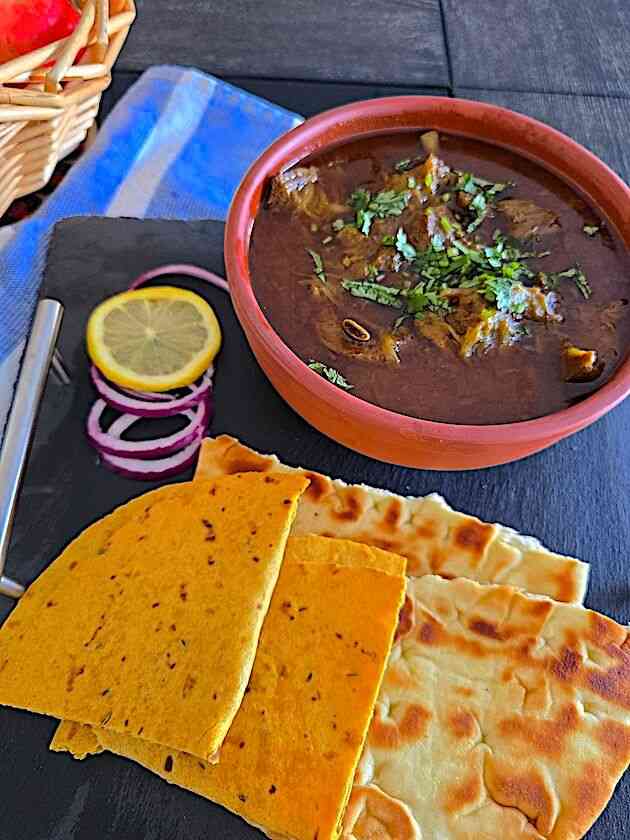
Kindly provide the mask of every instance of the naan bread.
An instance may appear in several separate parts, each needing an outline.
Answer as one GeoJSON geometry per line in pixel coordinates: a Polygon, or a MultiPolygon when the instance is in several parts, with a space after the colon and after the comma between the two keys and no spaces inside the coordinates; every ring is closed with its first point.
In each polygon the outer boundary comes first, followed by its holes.
{"type": "Polygon", "coordinates": [[[327,840],[338,837],[340,822],[372,713],[404,595],[404,561],[376,549],[349,542],[312,536],[290,538],[278,583],[263,627],[249,688],[221,750],[219,764],[210,765],[191,756],[112,731],[62,722],[50,747],[55,751],[67,750],[79,757],[105,749],[129,757],[168,780],[225,806],[274,837],[327,840]]]}
{"type": "Polygon", "coordinates": [[[301,475],[263,475],[255,473],[171,486],[143,496],[92,526],[71,543],[27,591],[0,631],[0,700],[2,704],[111,729],[211,759],[218,750],[241,703],[252,668],[262,625],[278,576],[292,519],[307,481],[301,475]]]}
{"type": "Polygon", "coordinates": [[[385,549],[407,557],[409,575],[437,574],[446,578],[465,577],[484,583],[503,583],[564,602],[582,602],[585,596],[588,578],[588,565],[576,559],[552,553],[531,537],[525,537],[504,526],[486,523],[451,509],[436,493],[423,498],[404,497],[362,485],[349,485],[314,472],[285,466],[273,455],[261,455],[228,435],[203,441],[196,478],[207,478],[248,471],[271,472],[297,472],[309,478],[310,485],[301,499],[291,533],[296,535],[312,533],[349,539],[385,549]]]}
{"type": "Polygon", "coordinates": [[[602,811],[630,760],[630,643],[627,629],[599,614],[583,608],[530,597],[506,586],[485,586],[463,579],[450,581],[430,576],[409,581],[405,627],[393,649],[344,822],[346,840],[514,840],[523,839],[576,840],[584,835],[602,811]]]}

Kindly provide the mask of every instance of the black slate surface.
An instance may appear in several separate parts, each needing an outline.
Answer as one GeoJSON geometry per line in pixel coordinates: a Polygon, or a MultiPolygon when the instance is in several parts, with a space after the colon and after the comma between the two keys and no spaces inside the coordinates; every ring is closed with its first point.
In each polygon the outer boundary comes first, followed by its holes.
{"type": "MultiPolygon", "coordinates": [[[[434,95],[447,96],[450,90],[445,87],[405,87],[394,85],[352,84],[331,82],[267,79],[259,79],[236,76],[222,76],[224,80],[247,91],[306,117],[312,116],[325,110],[355,101],[386,96],[409,95],[434,95]]],[[[117,70],[113,75],[112,84],[103,97],[99,119],[104,119],[118,100],[139,77],[139,72],[117,70]]]]}
{"type": "Polygon", "coordinates": [[[442,0],[454,86],[507,90],[610,95],[629,97],[630,57],[630,5],[627,0],[597,0],[593,2],[578,0],[535,0],[531,3],[520,0],[442,0]]]}
{"type": "Polygon", "coordinates": [[[630,148],[627,139],[630,129],[630,98],[623,98],[536,93],[455,88],[455,96],[488,102],[526,114],[542,121],[562,131],[589,148],[628,182],[630,182],[630,148]]]}
{"type": "Polygon", "coordinates": [[[117,65],[121,70],[141,70],[157,62],[189,64],[219,75],[237,75],[255,77],[423,85],[446,85],[449,81],[439,0],[402,0],[393,4],[387,0],[342,0],[320,0],[314,3],[307,0],[213,0],[138,0],[138,17],[117,65]]]}
{"type": "MultiPolygon", "coordinates": [[[[411,495],[439,491],[458,509],[535,534],[553,549],[578,556],[593,563],[588,604],[627,624],[630,619],[630,592],[626,549],[630,542],[630,461],[627,442],[630,425],[630,401],[584,432],[520,463],[460,474],[410,470],[381,464],[342,448],[306,425],[274,392],[251,355],[225,293],[193,284],[216,307],[226,338],[216,371],[216,414],[211,433],[229,432],[259,450],[276,452],[284,461],[411,495]]],[[[123,289],[140,272],[164,262],[189,261],[222,272],[222,224],[214,222],[195,223],[101,219],[75,219],[58,224],[52,239],[44,290],[67,305],[59,346],[74,375],[70,387],[49,381],[16,523],[8,571],[29,583],[70,538],[96,518],[150,486],[120,478],[103,469],[84,439],[83,424],[94,395],[88,380],[82,336],[90,309],[105,296],[123,289]]],[[[4,840],[180,840],[243,840],[261,835],[218,807],[165,783],[130,763],[107,755],[80,763],[45,750],[55,726],[52,720],[0,707],[0,741],[4,747],[0,764],[0,837],[4,840]]],[[[630,788],[630,778],[621,784],[610,805],[589,836],[590,840],[625,838],[630,788]]],[[[9,613],[9,602],[0,598],[0,621],[9,613]]]]}

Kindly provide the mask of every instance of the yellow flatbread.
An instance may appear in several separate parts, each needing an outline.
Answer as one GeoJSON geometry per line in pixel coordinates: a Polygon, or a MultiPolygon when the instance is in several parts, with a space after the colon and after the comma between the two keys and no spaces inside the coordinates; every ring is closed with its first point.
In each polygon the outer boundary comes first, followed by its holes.
{"type": "Polygon", "coordinates": [[[251,672],[262,624],[275,586],[296,504],[307,483],[303,477],[251,474],[172,486],[154,492],[105,518],[80,535],[28,590],[0,631],[0,703],[126,733],[209,759],[217,752],[239,707],[251,672]]]}
{"type": "Polygon", "coordinates": [[[298,473],[308,478],[311,484],[302,497],[291,533],[295,535],[311,533],[357,541],[385,549],[407,558],[409,576],[436,574],[446,578],[465,577],[483,583],[503,583],[569,603],[581,603],[585,597],[588,579],[588,565],[576,559],[551,552],[532,537],[524,536],[502,525],[485,523],[474,517],[453,510],[440,496],[434,494],[418,498],[404,497],[363,485],[350,485],[315,472],[282,464],[275,455],[261,455],[228,435],[203,441],[196,474],[196,478],[216,477],[237,472],[298,473]]]}
{"type": "Polygon", "coordinates": [[[408,583],[411,604],[403,634],[392,651],[344,823],[347,840],[419,840],[424,837],[445,840],[577,840],[586,833],[606,805],[630,760],[630,645],[628,630],[606,617],[582,607],[524,595],[510,587],[481,585],[464,579],[448,581],[429,575],[408,583]]]}
{"type": "Polygon", "coordinates": [[[113,732],[110,728],[90,731],[67,722],[61,724],[50,747],[54,750],[68,750],[79,757],[104,748],[135,760],[170,781],[224,805],[274,837],[327,840],[336,837],[391,644],[404,591],[404,577],[379,570],[400,569],[400,559],[353,543],[314,537],[289,538],[284,563],[263,629],[248,691],[221,750],[220,763],[212,765],[185,754],[113,732]],[[333,556],[338,563],[326,562],[333,556]]]}

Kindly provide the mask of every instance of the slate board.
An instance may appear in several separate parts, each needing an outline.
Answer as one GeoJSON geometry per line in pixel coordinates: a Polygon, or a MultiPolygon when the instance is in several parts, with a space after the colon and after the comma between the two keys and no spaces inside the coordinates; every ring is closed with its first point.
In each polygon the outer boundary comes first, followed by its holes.
{"type": "MultiPolygon", "coordinates": [[[[448,96],[449,92],[447,87],[356,84],[299,80],[261,79],[228,75],[222,77],[225,81],[253,94],[307,117],[314,115],[328,109],[356,101],[380,97],[404,95],[429,95],[448,96]]],[[[99,118],[101,122],[120,98],[139,77],[140,73],[115,69],[110,87],[104,92],[99,118]]]]}
{"type": "Polygon", "coordinates": [[[215,74],[270,78],[325,80],[366,83],[446,85],[449,81],[439,0],[405,0],[395,3],[384,0],[321,0],[315,3],[309,0],[215,0],[137,0],[138,16],[117,65],[121,70],[142,70],[157,62],[190,64],[215,74]]]}
{"type": "Polygon", "coordinates": [[[488,102],[526,114],[551,125],[586,146],[617,172],[626,182],[630,183],[630,149],[627,138],[630,127],[630,98],[567,95],[552,93],[530,93],[510,91],[482,90],[467,88],[456,88],[455,93],[457,97],[488,102]]]}
{"type": "MultiPolygon", "coordinates": [[[[314,431],[281,401],[256,364],[224,292],[181,282],[206,296],[218,313],[227,340],[218,360],[215,389],[217,410],[211,433],[230,433],[259,450],[276,452],[284,461],[411,495],[440,491],[456,508],[536,534],[554,549],[579,556],[593,563],[588,604],[627,624],[630,618],[627,554],[630,537],[628,432],[630,401],[587,430],[545,452],[521,462],[487,470],[457,474],[410,470],[388,466],[351,452],[314,431]]],[[[75,534],[117,505],[153,486],[120,478],[102,468],[84,438],[83,423],[94,398],[82,339],[89,310],[106,296],[124,289],[138,274],[161,263],[189,261],[222,273],[222,224],[215,222],[146,221],[103,219],[73,219],[60,223],[53,233],[43,293],[61,299],[67,308],[58,345],[72,371],[72,384],[66,387],[49,380],[17,518],[7,570],[25,583],[30,582],[75,534]]],[[[0,707],[0,741],[3,746],[0,768],[0,835],[3,840],[181,840],[252,840],[261,835],[232,815],[198,797],[165,784],[161,780],[129,762],[107,754],[81,763],[46,751],[56,724],[52,720],[0,707]]],[[[590,840],[608,840],[625,836],[630,786],[627,778],[589,836],[590,840]]],[[[0,621],[11,611],[9,601],[0,598],[0,621]]]]}
{"type": "Polygon", "coordinates": [[[628,97],[630,72],[630,5],[627,0],[598,0],[594,3],[575,0],[486,0],[482,3],[466,0],[442,0],[447,42],[454,86],[508,90],[604,95],[628,97]]]}

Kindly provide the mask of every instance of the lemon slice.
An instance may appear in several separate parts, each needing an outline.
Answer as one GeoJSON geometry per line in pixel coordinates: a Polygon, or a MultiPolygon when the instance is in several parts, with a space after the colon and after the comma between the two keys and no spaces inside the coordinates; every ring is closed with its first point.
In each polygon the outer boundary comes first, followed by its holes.
{"type": "Polygon", "coordinates": [[[117,385],[143,391],[165,391],[191,384],[206,370],[220,349],[222,336],[219,324],[211,307],[199,296],[189,291],[172,287],[163,286],[133,290],[116,295],[101,303],[92,313],[87,324],[87,350],[92,361],[107,378],[117,385]]]}

